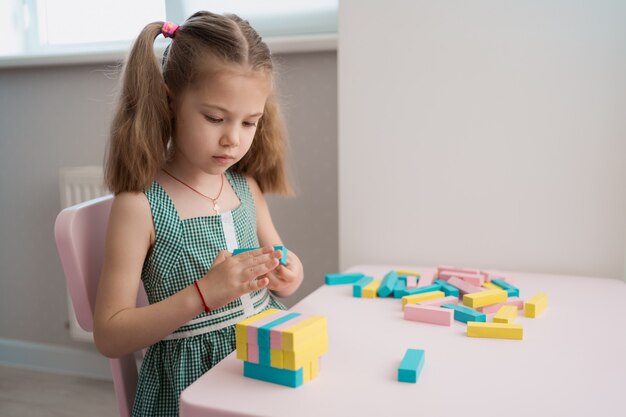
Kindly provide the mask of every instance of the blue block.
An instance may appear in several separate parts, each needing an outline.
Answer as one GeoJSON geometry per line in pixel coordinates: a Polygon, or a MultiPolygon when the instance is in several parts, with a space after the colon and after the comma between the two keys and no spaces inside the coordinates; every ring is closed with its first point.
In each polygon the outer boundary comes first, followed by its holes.
{"type": "Polygon", "coordinates": [[[495,279],[491,279],[491,282],[504,290],[508,292],[508,297],[519,297],[519,289],[503,280],[497,278],[495,279]]]}
{"type": "Polygon", "coordinates": [[[243,369],[244,376],[251,378],[273,383],[295,388],[303,384],[303,367],[295,371],[286,369],[276,368],[255,364],[244,360],[244,371],[243,369]]]}
{"type": "Polygon", "coordinates": [[[417,287],[409,289],[405,289],[402,296],[412,295],[426,293],[424,292],[440,291],[442,287],[441,286],[440,284],[435,283],[424,287],[417,287]]]}
{"type": "Polygon", "coordinates": [[[396,281],[396,284],[394,288],[393,295],[394,298],[401,298],[403,295],[406,289],[406,277],[404,277],[405,279],[404,280],[400,279],[402,276],[396,281]]]}
{"type": "Polygon", "coordinates": [[[265,366],[270,367],[271,365],[271,352],[269,347],[264,347],[258,346],[259,352],[259,364],[265,366]]]}
{"type": "MultiPolygon", "coordinates": [[[[276,250],[280,250],[282,251],[282,255],[279,261],[280,264],[285,265],[286,265],[287,261],[288,250],[286,247],[282,246],[274,246],[275,251],[276,250]]],[[[233,255],[237,255],[251,250],[260,249],[258,248],[238,248],[233,250],[233,255]]]]}
{"type": "Polygon", "coordinates": [[[395,287],[395,285],[398,279],[398,276],[396,272],[392,270],[387,273],[383,279],[377,291],[378,296],[383,298],[391,295],[395,287]]]}
{"type": "Polygon", "coordinates": [[[398,381],[405,382],[416,383],[423,367],[425,354],[423,349],[407,349],[398,369],[398,381]]]}
{"type": "Polygon", "coordinates": [[[270,331],[272,328],[297,317],[300,316],[300,313],[291,313],[272,321],[258,328],[258,334],[257,338],[259,347],[267,347],[269,350],[270,344],[270,331]]]}
{"type": "Polygon", "coordinates": [[[365,276],[363,273],[357,273],[350,273],[344,274],[340,273],[332,274],[325,274],[325,285],[336,285],[349,284],[353,284],[365,276]]]}
{"type": "Polygon", "coordinates": [[[454,319],[459,322],[466,323],[470,321],[477,322],[486,322],[486,315],[470,308],[454,304],[444,304],[440,307],[445,308],[454,309],[454,319]]]}
{"type": "Polygon", "coordinates": [[[373,277],[369,276],[364,276],[355,283],[354,282],[353,289],[353,296],[359,298],[363,297],[362,296],[362,289],[373,281],[373,277]]]}
{"type": "Polygon", "coordinates": [[[445,293],[443,294],[446,296],[454,296],[458,298],[460,297],[460,293],[458,289],[458,288],[455,287],[442,280],[437,279],[439,280],[435,280],[435,284],[439,284],[441,287],[441,291],[445,293]]]}
{"type": "Polygon", "coordinates": [[[406,284],[407,277],[404,275],[399,275],[398,278],[398,280],[400,280],[404,282],[406,284]]]}

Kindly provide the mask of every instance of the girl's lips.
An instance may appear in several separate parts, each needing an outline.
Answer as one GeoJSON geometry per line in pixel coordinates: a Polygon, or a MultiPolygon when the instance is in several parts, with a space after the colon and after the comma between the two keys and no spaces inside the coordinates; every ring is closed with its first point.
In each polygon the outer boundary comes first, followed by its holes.
{"type": "Polygon", "coordinates": [[[230,156],[216,156],[212,157],[218,162],[223,163],[229,163],[233,161],[234,161],[235,158],[230,156]]]}

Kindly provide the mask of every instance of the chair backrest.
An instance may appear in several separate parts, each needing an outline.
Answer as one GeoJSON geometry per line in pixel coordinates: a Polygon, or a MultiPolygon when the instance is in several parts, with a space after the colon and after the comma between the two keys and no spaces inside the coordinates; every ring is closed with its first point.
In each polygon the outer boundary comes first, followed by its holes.
{"type": "MultiPolygon", "coordinates": [[[[93,331],[93,319],[95,308],[96,293],[100,276],[103,260],[105,239],[109,215],[114,196],[108,195],[69,207],[61,211],[57,217],[54,230],[57,249],[61,262],[72,302],[79,325],[86,331],[93,331]]],[[[137,383],[137,363],[134,355],[130,354],[123,357],[109,360],[112,372],[114,386],[120,417],[130,417],[135,395],[137,383]]],[[[147,300],[142,285],[139,289],[138,305],[145,305],[147,300]]]]}

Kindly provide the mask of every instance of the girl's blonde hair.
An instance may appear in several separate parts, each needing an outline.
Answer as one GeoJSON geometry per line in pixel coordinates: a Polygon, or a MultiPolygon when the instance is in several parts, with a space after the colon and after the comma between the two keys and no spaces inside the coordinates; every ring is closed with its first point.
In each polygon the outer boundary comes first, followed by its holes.
{"type": "MultiPolygon", "coordinates": [[[[105,165],[105,181],[110,190],[116,194],[125,191],[139,192],[149,186],[167,159],[174,121],[169,108],[167,90],[176,96],[195,83],[204,75],[218,70],[225,65],[238,65],[257,71],[265,71],[271,78],[273,66],[269,49],[249,23],[234,15],[220,15],[204,11],[195,13],[175,32],[175,38],[165,51],[162,64],[158,63],[154,51],[154,40],[161,32],[163,22],[150,23],[144,28],[135,42],[125,65],[119,104],[112,124],[108,153],[105,165]],[[207,61],[215,64],[215,68],[206,68],[207,61]]],[[[281,114],[273,89],[268,98],[250,150],[231,170],[253,177],[258,183],[262,191],[283,194],[291,194],[285,168],[286,134],[281,114]]]]}

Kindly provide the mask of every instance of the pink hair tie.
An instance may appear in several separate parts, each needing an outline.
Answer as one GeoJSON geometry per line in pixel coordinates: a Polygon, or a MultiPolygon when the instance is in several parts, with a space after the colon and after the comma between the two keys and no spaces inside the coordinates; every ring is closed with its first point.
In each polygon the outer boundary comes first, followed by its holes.
{"type": "Polygon", "coordinates": [[[169,38],[168,37],[173,39],[177,30],[178,30],[179,26],[173,23],[168,22],[164,22],[161,31],[165,38],[169,38]]]}

